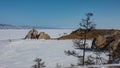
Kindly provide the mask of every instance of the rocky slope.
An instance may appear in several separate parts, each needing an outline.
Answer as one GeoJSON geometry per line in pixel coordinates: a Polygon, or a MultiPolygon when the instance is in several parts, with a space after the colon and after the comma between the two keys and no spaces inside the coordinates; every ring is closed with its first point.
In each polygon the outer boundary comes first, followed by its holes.
{"type": "MultiPolygon", "coordinates": [[[[87,39],[91,39],[97,36],[97,35],[108,36],[112,35],[119,32],[120,34],[120,30],[110,29],[95,29],[91,31],[87,34],[87,39]]],[[[76,30],[72,32],[68,35],[65,35],[58,38],[59,39],[78,39],[83,38],[84,34],[84,30],[76,29],[78,30],[76,30]]]]}

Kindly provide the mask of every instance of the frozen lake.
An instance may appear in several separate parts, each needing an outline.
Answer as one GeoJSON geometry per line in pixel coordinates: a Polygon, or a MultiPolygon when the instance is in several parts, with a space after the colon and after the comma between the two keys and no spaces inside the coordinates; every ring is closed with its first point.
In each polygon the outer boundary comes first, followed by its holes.
{"type": "MultiPolygon", "coordinates": [[[[78,50],[74,49],[73,44],[73,40],[41,40],[43,39],[35,40],[24,40],[20,38],[24,38],[29,31],[31,29],[1,29],[0,32],[0,68],[32,68],[30,67],[36,63],[34,61],[37,57],[40,58],[44,61],[47,68],[52,68],[56,66],[56,64],[59,64],[63,66],[71,66],[69,65],[74,64],[78,62],[78,61],[75,57],[71,56],[69,56],[65,55],[64,51],[67,50],[74,50],[78,52],[82,55],[82,50],[78,50]],[[12,39],[12,41],[9,40],[12,39]]],[[[41,32],[45,32],[51,36],[52,38],[56,38],[62,36],[62,35],[71,33],[74,30],[70,29],[42,29],[37,31],[41,32]]],[[[94,54],[91,52],[86,52],[86,56],[94,54]]],[[[91,45],[92,40],[87,40],[88,44],[91,45]]],[[[102,56],[104,56],[103,54],[102,56]]]]}

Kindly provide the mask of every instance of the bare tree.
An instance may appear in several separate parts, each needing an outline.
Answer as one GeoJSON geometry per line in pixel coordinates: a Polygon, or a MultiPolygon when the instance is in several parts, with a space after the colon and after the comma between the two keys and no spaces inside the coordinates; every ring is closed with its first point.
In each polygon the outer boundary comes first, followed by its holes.
{"type": "Polygon", "coordinates": [[[80,30],[83,31],[83,36],[82,41],[81,43],[81,38],[79,41],[75,42],[75,45],[74,46],[78,48],[78,49],[82,47],[83,49],[83,56],[80,55],[74,51],[70,51],[70,50],[64,52],[68,55],[71,55],[76,57],[80,59],[82,58],[82,65],[86,65],[84,64],[85,62],[85,52],[87,43],[86,42],[87,38],[87,34],[93,29],[95,28],[95,24],[92,24],[94,23],[90,21],[90,17],[93,16],[93,13],[87,13],[86,16],[87,18],[86,19],[82,19],[82,22],[80,24],[80,30]]]}
{"type": "Polygon", "coordinates": [[[43,60],[39,58],[36,58],[35,60],[36,64],[31,67],[36,68],[45,68],[45,63],[41,61],[43,60]]]}

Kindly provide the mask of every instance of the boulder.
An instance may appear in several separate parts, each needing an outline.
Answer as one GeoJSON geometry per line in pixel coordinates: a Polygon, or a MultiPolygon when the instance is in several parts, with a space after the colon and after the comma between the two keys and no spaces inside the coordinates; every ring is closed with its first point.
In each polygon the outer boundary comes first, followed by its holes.
{"type": "Polygon", "coordinates": [[[120,39],[115,39],[115,41],[113,41],[110,45],[110,51],[114,51],[118,49],[120,49],[120,39]]]}
{"type": "Polygon", "coordinates": [[[104,37],[104,36],[99,35],[95,37],[92,42],[92,47],[91,48],[95,50],[96,49],[104,50],[113,51],[117,50],[119,48],[120,50],[120,38],[116,37],[115,36],[117,35],[112,36],[112,35],[108,37],[104,37]]]}
{"type": "Polygon", "coordinates": [[[105,37],[101,35],[97,35],[94,39],[92,43],[92,48],[95,49],[100,49],[104,47],[106,43],[106,38],[105,37]]]}
{"type": "Polygon", "coordinates": [[[109,63],[119,63],[119,60],[118,60],[120,57],[120,39],[115,39],[115,41],[113,41],[110,45],[109,50],[110,54],[110,58],[109,63]]]}
{"type": "Polygon", "coordinates": [[[44,32],[40,32],[38,36],[38,39],[50,39],[50,36],[44,32]]]}
{"type": "Polygon", "coordinates": [[[34,29],[33,29],[29,31],[25,38],[26,39],[37,39],[38,35],[38,31],[34,29]]]}

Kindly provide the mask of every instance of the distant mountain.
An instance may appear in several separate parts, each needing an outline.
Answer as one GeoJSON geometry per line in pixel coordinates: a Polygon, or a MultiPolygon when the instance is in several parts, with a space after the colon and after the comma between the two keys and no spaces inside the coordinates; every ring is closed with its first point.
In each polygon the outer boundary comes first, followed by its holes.
{"type": "MultiPolygon", "coordinates": [[[[43,27],[35,26],[18,26],[6,24],[0,24],[0,29],[28,29],[33,28],[42,29],[40,28],[44,29],[47,29],[47,27],[43,27]]],[[[49,29],[49,28],[48,27],[48,29],[49,29]]]]}
{"type": "Polygon", "coordinates": [[[6,24],[0,24],[0,29],[29,29],[33,28],[38,29],[71,29],[69,28],[59,28],[51,27],[47,27],[35,26],[18,26],[6,24]]]}
{"type": "Polygon", "coordinates": [[[14,29],[21,28],[16,26],[6,24],[0,24],[0,29],[14,29]]]}

